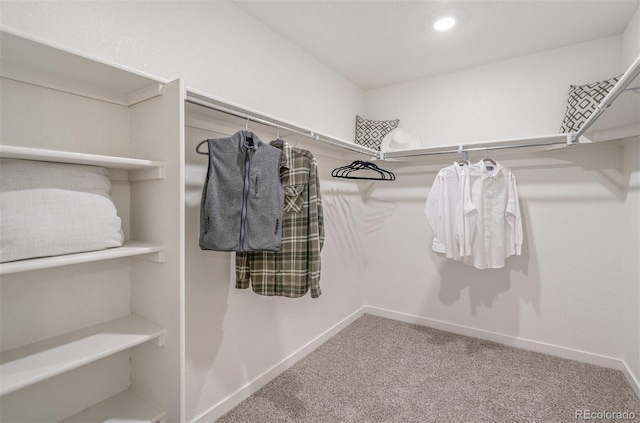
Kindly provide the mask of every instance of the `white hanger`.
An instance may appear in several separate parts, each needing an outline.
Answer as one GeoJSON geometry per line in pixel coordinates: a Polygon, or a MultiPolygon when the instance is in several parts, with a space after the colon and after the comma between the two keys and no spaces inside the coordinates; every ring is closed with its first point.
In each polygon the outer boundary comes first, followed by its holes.
{"type": "Polygon", "coordinates": [[[489,148],[487,146],[486,152],[486,156],[483,160],[483,161],[486,165],[487,163],[492,164],[495,166],[497,166],[497,162],[493,159],[489,157],[488,152],[489,152],[489,148]]]}
{"type": "Polygon", "coordinates": [[[298,139],[294,144],[292,147],[293,148],[295,148],[298,144],[304,137],[304,135],[301,135],[298,139]]]}

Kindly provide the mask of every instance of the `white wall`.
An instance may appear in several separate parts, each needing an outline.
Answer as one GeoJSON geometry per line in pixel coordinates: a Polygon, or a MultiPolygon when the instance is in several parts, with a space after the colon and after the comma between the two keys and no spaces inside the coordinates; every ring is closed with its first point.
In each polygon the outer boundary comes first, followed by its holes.
{"type": "Polygon", "coordinates": [[[569,84],[583,84],[610,78],[621,73],[621,36],[615,36],[589,42],[455,72],[444,74],[366,92],[366,104],[367,116],[373,119],[400,118],[400,126],[418,134],[424,146],[448,145],[453,143],[479,141],[558,133],[565,110],[569,84]]]}
{"type": "Polygon", "coordinates": [[[82,1],[3,1],[0,21],[4,24],[166,79],[182,78],[190,88],[197,89],[343,139],[353,139],[354,115],[363,110],[363,94],[360,89],[231,3],[224,1],[106,1],[102,2],[82,1]]]}
{"type": "MultiPolygon", "coordinates": [[[[625,288],[626,298],[624,319],[626,339],[623,355],[624,360],[640,386],[640,254],[640,224],[638,216],[640,215],[640,147],[637,139],[625,146],[624,155],[624,162],[625,180],[629,181],[629,188],[625,199],[624,220],[628,225],[624,233],[625,237],[624,247],[625,263],[630,264],[624,268],[626,272],[624,276],[627,283],[625,288]]],[[[628,67],[640,54],[640,7],[634,15],[627,27],[622,37],[623,53],[623,66],[628,67]]],[[[633,85],[638,87],[638,82],[633,85]]],[[[629,92],[622,95],[629,95],[629,92]]],[[[640,99],[636,102],[640,103],[640,99]]]]}
{"type": "Polygon", "coordinates": [[[622,253],[625,265],[623,279],[627,284],[623,287],[625,295],[623,325],[625,336],[624,348],[622,356],[640,387],[640,255],[640,196],[640,143],[637,139],[629,142],[624,149],[624,163],[625,179],[629,184],[627,194],[625,198],[625,206],[622,218],[625,224],[622,242],[623,249],[622,253]]]}
{"type": "MultiPolygon", "coordinates": [[[[432,231],[423,215],[424,201],[437,171],[447,163],[437,162],[428,165],[404,166],[396,170],[397,181],[393,189],[376,188],[371,199],[393,203],[396,208],[383,227],[366,239],[371,262],[380,263],[368,276],[366,305],[502,335],[617,358],[622,357],[625,337],[622,306],[626,297],[625,263],[621,254],[620,236],[626,228],[622,219],[627,188],[622,169],[622,153],[620,148],[608,144],[547,153],[507,155],[496,153],[491,156],[512,169],[517,177],[525,235],[522,257],[511,257],[503,269],[478,270],[466,265],[439,257],[430,250],[432,231]]],[[[485,155],[472,155],[474,162],[485,155]]]]}
{"type": "MultiPolygon", "coordinates": [[[[326,239],[322,254],[321,297],[312,300],[309,294],[299,299],[260,296],[250,290],[236,290],[230,253],[199,250],[198,244],[200,200],[207,169],[207,157],[195,154],[195,146],[204,139],[231,135],[242,122],[227,125],[189,113],[187,120],[186,145],[187,168],[186,173],[186,282],[187,352],[187,417],[189,421],[196,418],[203,422],[212,421],[300,357],[296,352],[347,318],[363,306],[362,288],[357,273],[364,268],[362,255],[358,255],[351,238],[343,238],[352,223],[349,211],[344,209],[344,193],[340,192],[328,180],[328,172],[343,163],[322,155],[317,148],[313,149],[320,170],[326,239]]],[[[266,142],[276,138],[275,134],[253,124],[252,129],[266,142]]],[[[298,147],[309,148],[302,141],[298,147]]]]}
{"type": "Polygon", "coordinates": [[[622,38],[623,60],[623,65],[625,68],[631,65],[632,62],[637,58],[640,53],[640,8],[638,8],[624,31],[622,38]]]}
{"type": "MultiPolygon", "coordinates": [[[[432,232],[421,210],[437,170],[448,164],[436,158],[421,165],[398,165],[398,180],[392,190],[377,186],[370,198],[395,205],[394,214],[368,240],[370,261],[383,264],[368,274],[366,305],[469,329],[474,333],[491,332],[490,337],[545,349],[547,343],[574,351],[572,356],[581,357],[581,351],[624,360],[638,378],[638,255],[637,150],[613,142],[542,153],[492,153],[493,157],[514,170],[518,181],[525,233],[523,256],[509,259],[504,269],[480,271],[436,256],[430,249],[432,232]]],[[[609,78],[627,69],[629,58],[623,58],[623,36],[616,36],[367,92],[367,114],[374,119],[400,118],[400,125],[419,134],[424,145],[432,145],[557,133],[564,112],[568,84],[581,84],[609,78]]],[[[476,154],[471,160],[477,160],[485,154],[476,154]]]]}

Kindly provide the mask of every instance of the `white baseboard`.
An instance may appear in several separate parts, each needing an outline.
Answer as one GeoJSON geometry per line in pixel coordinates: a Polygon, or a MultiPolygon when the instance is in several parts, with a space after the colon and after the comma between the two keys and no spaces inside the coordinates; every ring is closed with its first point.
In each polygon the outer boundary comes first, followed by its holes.
{"type": "Polygon", "coordinates": [[[569,359],[610,368],[620,369],[620,360],[610,357],[558,346],[497,333],[422,317],[369,306],[364,306],[364,313],[429,327],[458,334],[495,342],[506,345],[524,349],[548,354],[569,359]]]}
{"type": "Polygon", "coordinates": [[[526,339],[483,330],[375,307],[369,306],[364,306],[336,324],[265,372],[194,419],[191,423],[211,423],[219,418],[318,347],[358,318],[365,314],[369,314],[432,328],[458,334],[495,342],[506,345],[587,363],[597,365],[622,371],[640,399],[640,383],[624,361],[620,359],[526,339]]]}
{"type": "Polygon", "coordinates": [[[394,311],[365,305],[362,310],[363,314],[369,314],[415,324],[458,334],[495,342],[506,345],[582,362],[619,370],[623,372],[636,394],[640,399],[640,383],[633,373],[624,361],[620,359],[579,350],[497,333],[422,317],[394,311]]]}
{"type": "Polygon", "coordinates": [[[640,398],[640,382],[636,376],[633,373],[624,360],[620,360],[622,364],[622,368],[620,369],[625,375],[628,381],[634,390],[636,394],[637,397],[640,398]]]}
{"type": "Polygon", "coordinates": [[[192,420],[192,423],[209,423],[213,422],[232,409],[276,377],[310,353],[344,328],[363,315],[365,307],[362,307],[336,324],[290,355],[235,392],[219,402],[208,410],[192,420]]]}

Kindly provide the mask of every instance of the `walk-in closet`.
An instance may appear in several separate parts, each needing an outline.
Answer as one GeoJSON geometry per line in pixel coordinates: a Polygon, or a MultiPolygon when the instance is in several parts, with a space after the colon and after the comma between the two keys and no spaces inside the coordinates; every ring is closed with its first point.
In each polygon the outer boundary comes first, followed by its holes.
{"type": "Polygon", "coordinates": [[[71,422],[378,422],[634,420],[640,418],[640,6],[639,0],[593,1],[152,1],[60,2],[3,0],[0,9],[0,421],[10,423],[71,422]]]}

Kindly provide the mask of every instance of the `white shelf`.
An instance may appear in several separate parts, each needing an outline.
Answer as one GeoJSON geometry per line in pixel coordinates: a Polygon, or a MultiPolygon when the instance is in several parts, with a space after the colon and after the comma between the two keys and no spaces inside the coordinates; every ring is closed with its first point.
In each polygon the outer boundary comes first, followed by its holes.
{"type": "Polygon", "coordinates": [[[163,345],[165,330],[134,315],[130,315],[33,343],[4,352],[0,354],[0,396],[10,393],[79,367],[125,350],[148,341],[157,340],[159,345],[163,345]]]}
{"type": "Polygon", "coordinates": [[[83,263],[113,259],[118,258],[148,255],[153,255],[144,257],[156,262],[160,262],[164,261],[163,253],[166,248],[162,245],[145,243],[134,241],[127,241],[120,247],[112,248],[103,250],[64,255],[31,259],[22,260],[0,264],[0,275],[64,266],[83,263]]]}
{"type": "Polygon", "coordinates": [[[285,132],[290,131],[300,134],[305,133],[308,142],[327,147],[337,147],[342,150],[347,150],[351,152],[355,152],[373,157],[379,157],[379,151],[348,141],[324,134],[314,130],[308,129],[288,121],[257,110],[246,107],[192,88],[187,88],[186,97],[187,103],[192,103],[192,105],[187,104],[186,112],[199,114],[223,120],[249,119],[254,123],[265,125],[285,132]],[[213,112],[203,112],[207,109],[213,112]],[[318,138],[313,140],[314,136],[318,138]]]}
{"type": "Polygon", "coordinates": [[[583,136],[593,142],[640,135],[640,93],[626,89],[640,88],[640,56],[638,56],[613,87],[589,117],[582,125],[577,136],[583,136]]]}
{"type": "MultiPolygon", "coordinates": [[[[36,148],[22,147],[7,145],[0,145],[0,158],[6,158],[65,163],[97,166],[134,171],[149,171],[151,174],[155,170],[159,177],[163,177],[164,167],[163,162],[123,157],[98,155],[36,148]]],[[[150,179],[155,176],[149,176],[150,179]]],[[[133,178],[136,180],[141,178],[133,178]]]]}
{"type": "Polygon", "coordinates": [[[3,28],[0,38],[0,45],[2,52],[0,73],[5,78],[75,94],[125,106],[130,106],[139,102],[162,94],[162,84],[168,82],[136,70],[51,42],[19,31],[3,28]]]}
{"type": "Polygon", "coordinates": [[[126,390],[59,422],[61,423],[152,423],[160,421],[165,416],[165,412],[161,411],[158,407],[140,396],[131,389],[126,390]]]}
{"type": "Polygon", "coordinates": [[[416,149],[397,150],[384,152],[385,159],[446,154],[454,154],[460,152],[459,148],[462,147],[462,151],[471,151],[490,150],[510,148],[525,148],[546,149],[563,147],[569,145],[568,140],[572,134],[551,134],[531,137],[464,143],[452,145],[431,147],[424,147],[416,149]]]}

